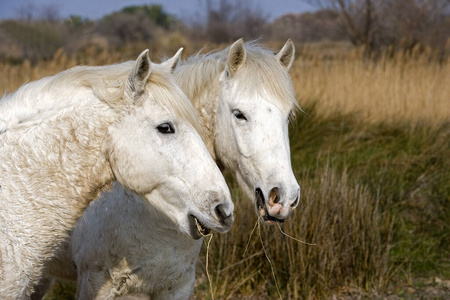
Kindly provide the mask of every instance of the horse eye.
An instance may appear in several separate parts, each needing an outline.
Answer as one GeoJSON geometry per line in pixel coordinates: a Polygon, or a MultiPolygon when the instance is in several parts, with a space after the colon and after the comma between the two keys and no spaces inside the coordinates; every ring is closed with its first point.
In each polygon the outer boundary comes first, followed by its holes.
{"type": "Polygon", "coordinates": [[[172,134],[176,132],[170,123],[164,123],[158,126],[157,125],[157,129],[160,133],[167,134],[172,134]]]}
{"type": "Polygon", "coordinates": [[[234,110],[233,112],[234,116],[238,119],[247,121],[247,119],[244,114],[240,111],[238,110],[234,110]]]}

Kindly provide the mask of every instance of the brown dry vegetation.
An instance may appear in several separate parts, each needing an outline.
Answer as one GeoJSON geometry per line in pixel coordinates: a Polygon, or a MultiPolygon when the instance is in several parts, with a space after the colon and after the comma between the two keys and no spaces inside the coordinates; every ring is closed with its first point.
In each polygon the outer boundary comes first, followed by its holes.
{"type": "MultiPolygon", "coordinates": [[[[375,59],[365,58],[362,50],[335,51],[334,48],[298,45],[298,56],[291,73],[299,101],[304,111],[299,113],[290,130],[293,169],[302,187],[302,201],[290,220],[281,228],[286,234],[313,245],[302,243],[284,235],[278,226],[258,225],[253,205],[243,197],[235,182],[227,175],[236,205],[236,220],[230,234],[214,235],[209,248],[209,271],[215,299],[277,299],[280,294],[283,299],[306,299],[339,297],[349,290],[357,290],[356,297],[378,297],[400,282],[413,284],[418,277],[449,278],[450,234],[449,213],[450,201],[450,144],[450,68],[448,60],[437,60],[430,52],[417,50],[407,53],[387,53],[375,59]]],[[[119,52],[89,49],[82,53],[70,57],[59,50],[52,60],[14,64],[7,62],[0,63],[0,91],[12,92],[22,84],[63,70],[78,64],[109,64],[133,58],[139,52],[132,50],[119,52]]],[[[194,299],[206,299],[211,298],[206,272],[206,242],[199,261],[194,299]]],[[[68,287],[58,283],[47,299],[70,299],[73,295],[68,287]]]]}
{"type": "MultiPolygon", "coordinates": [[[[243,199],[239,200],[236,212],[236,222],[230,234],[213,237],[209,252],[209,271],[212,275],[214,295],[218,298],[242,297],[242,294],[260,299],[271,299],[278,298],[277,284],[282,299],[300,299],[314,297],[324,297],[343,286],[349,285],[363,288],[376,289],[384,287],[392,272],[388,257],[390,237],[392,226],[390,215],[379,213],[378,199],[372,197],[364,187],[349,181],[347,174],[336,171],[330,167],[297,174],[303,186],[303,201],[288,223],[282,226],[269,226],[259,223],[254,215],[254,207],[243,199]]],[[[210,291],[206,289],[208,283],[205,277],[200,274],[196,289],[204,292],[195,294],[198,299],[206,299],[210,291]]]]}
{"type": "Polygon", "coordinates": [[[365,122],[373,123],[380,122],[397,122],[401,120],[417,122],[438,123],[448,121],[450,110],[450,65],[447,61],[440,63],[430,59],[434,56],[426,51],[421,51],[418,46],[411,53],[403,52],[393,53],[385,52],[376,60],[363,59],[363,49],[353,50],[337,59],[330,59],[322,53],[307,47],[300,49],[302,55],[297,61],[291,74],[296,85],[296,90],[299,101],[304,105],[311,100],[318,105],[318,111],[325,116],[329,116],[337,111],[345,114],[352,113],[365,122]]]}

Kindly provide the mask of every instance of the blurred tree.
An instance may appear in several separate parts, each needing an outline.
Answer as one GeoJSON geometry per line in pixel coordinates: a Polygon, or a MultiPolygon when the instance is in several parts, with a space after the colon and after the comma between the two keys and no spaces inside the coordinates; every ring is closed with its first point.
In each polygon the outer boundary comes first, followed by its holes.
{"type": "Polygon", "coordinates": [[[338,12],[328,9],[323,9],[315,12],[308,12],[297,14],[287,14],[278,18],[269,24],[266,28],[267,35],[271,40],[285,41],[289,38],[291,38],[297,42],[308,42],[331,41],[340,41],[347,40],[348,38],[345,25],[338,12]]]}
{"type": "Polygon", "coordinates": [[[374,4],[375,0],[304,0],[307,2],[323,9],[330,9],[338,12],[345,22],[350,40],[355,46],[365,45],[368,49],[372,49],[374,45],[373,41],[374,21],[375,23],[374,4]]]}
{"type": "Polygon", "coordinates": [[[80,16],[76,15],[71,15],[70,17],[65,20],[65,23],[73,26],[77,28],[79,28],[83,26],[83,25],[87,20],[80,16]]]}
{"type": "Polygon", "coordinates": [[[216,43],[224,43],[228,42],[233,39],[231,29],[231,25],[233,18],[233,7],[228,0],[220,0],[219,3],[212,1],[207,2],[207,13],[206,34],[209,40],[216,43]]]}
{"type": "Polygon", "coordinates": [[[16,9],[19,19],[26,21],[31,21],[35,16],[36,11],[36,7],[33,3],[29,1],[25,1],[16,9]]]}
{"type": "Polygon", "coordinates": [[[238,37],[243,37],[246,39],[253,39],[262,37],[264,27],[267,23],[268,16],[264,14],[260,6],[255,5],[253,1],[236,1],[235,7],[236,13],[236,22],[233,27],[234,33],[235,31],[238,37]]]}
{"type": "Polygon", "coordinates": [[[220,0],[216,1],[206,1],[206,12],[207,20],[205,26],[205,30],[207,38],[212,41],[218,43],[223,43],[230,42],[242,37],[246,39],[252,39],[261,37],[265,26],[267,22],[267,16],[263,14],[262,10],[255,5],[253,1],[243,1],[220,0]]]}
{"type": "Polygon", "coordinates": [[[149,42],[153,39],[156,26],[152,20],[147,15],[143,10],[137,10],[133,13],[127,12],[121,12],[112,14],[105,17],[98,23],[98,32],[107,38],[110,45],[117,47],[126,44],[141,42],[149,42]]]}
{"type": "Polygon", "coordinates": [[[54,22],[60,20],[60,9],[58,5],[54,3],[53,4],[43,5],[38,6],[34,3],[28,0],[23,2],[17,9],[17,12],[20,20],[29,22],[34,19],[45,20],[45,21],[54,22]]]}
{"type": "Polygon", "coordinates": [[[378,39],[377,43],[383,45],[393,45],[407,49],[412,49],[417,45],[427,45],[436,48],[444,48],[447,41],[450,37],[450,1],[446,0],[388,0],[384,1],[380,1],[379,6],[380,15],[378,23],[378,39]]]}
{"type": "Polygon", "coordinates": [[[124,8],[120,11],[106,16],[99,22],[98,29],[99,34],[105,36],[108,40],[110,45],[115,46],[119,46],[132,43],[141,42],[147,43],[154,39],[158,32],[162,30],[173,30],[180,22],[174,17],[165,12],[161,5],[144,5],[142,6],[129,6],[124,8]]]}
{"type": "Polygon", "coordinates": [[[10,20],[10,21],[1,22],[0,27],[20,48],[22,52],[22,58],[26,58],[35,61],[41,58],[47,58],[52,56],[57,49],[63,46],[63,40],[57,29],[49,23],[43,22],[35,22],[30,24],[19,21],[10,20]]]}
{"type": "Polygon", "coordinates": [[[40,19],[45,20],[51,22],[56,22],[61,19],[60,18],[59,7],[55,4],[48,4],[50,5],[45,5],[40,8],[41,13],[40,14],[40,19]]]}
{"type": "Polygon", "coordinates": [[[140,11],[144,12],[155,24],[166,29],[167,29],[175,22],[175,18],[164,11],[163,7],[160,5],[144,5],[140,6],[129,6],[122,9],[121,12],[125,13],[134,14],[140,11]]]}
{"type": "Polygon", "coordinates": [[[323,9],[330,9],[338,12],[346,24],[347,32],[352,43],[357,46],[364,45],[369,52],[381,48],[391,45],[403,48],[411,49],[418,45],[427,45],[438,48],[444,48],[446,42],[450,37],[450,0],[302,0],[323,9]]]}

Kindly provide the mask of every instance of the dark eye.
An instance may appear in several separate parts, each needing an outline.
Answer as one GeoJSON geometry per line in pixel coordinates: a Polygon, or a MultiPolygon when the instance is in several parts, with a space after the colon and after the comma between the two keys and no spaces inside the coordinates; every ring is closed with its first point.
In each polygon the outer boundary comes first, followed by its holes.
{"type": "Polygon", "coordinates": [[[233,113],[236,118],[240,120],[244,120],[247,121],[247,119],[243,113],[242,112],[238,110],[234,110],[233,113]]]}
{"type": "Polygon", "coordinates": [[[171,134],[175,133],[175,131],[173,127],[170,123],[164,123],[158,126],[157,125],[157,129],[160,133],[167,134],[171,134]]]}

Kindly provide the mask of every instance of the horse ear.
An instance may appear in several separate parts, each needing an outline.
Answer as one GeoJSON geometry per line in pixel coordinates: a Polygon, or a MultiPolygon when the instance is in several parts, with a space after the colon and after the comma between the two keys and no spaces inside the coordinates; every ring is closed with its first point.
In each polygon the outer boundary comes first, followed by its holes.
{"type": "Polygon", "coordinates": [[[129,80],[133,91],[139,93],[143,91],[146,84],[151,73],[151,61],[149,57],[149,50],[147,49],[140,54],[135,63],[134,69],[130,76],[129,80]]]}
{"type": "Polygon", "coordinates": [[[236,72],[243,64],[245,61],[246,57],[246,53],[243,39],[241,38],[232,44],[229,51],[227,66],[229,76],[232,77],[236,72]]]}
{"type": "Polygon", "coordinates": [[[173,57],[169,59],[162,63],[163,66],[167,67],[170,71],[172,73],[174,72],[179,63],[181,59],[181,55],[183,51],[183,47],[181,47],[173,57]]]}
{"type": "Polygon", "coordinates": [[[295,46],[291,39],[288,39],[286,43],[282,48],[276,55],[276,57],[281,63],[284,66],[289,70],[291,67],[293,63],[295,56],[295,46]]]}

